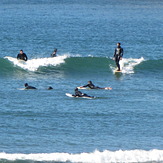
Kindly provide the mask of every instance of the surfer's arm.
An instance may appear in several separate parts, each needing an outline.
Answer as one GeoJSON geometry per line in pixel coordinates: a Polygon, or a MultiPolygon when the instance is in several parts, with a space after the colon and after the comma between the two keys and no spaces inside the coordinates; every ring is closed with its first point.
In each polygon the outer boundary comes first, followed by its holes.
{"type": "Polygon", "coordinates": [[[120,56],[122,60],[123,54],[123,48],[121,48],[121,53],[120,56]]]}
{"type": "Polygon", "coordinates": [[[28,58],[26,54],[24,53],[23,59],[26,61],[28,60],[28,58]]]}
{"type": "Polygon", "coordinates": [[[113,57],[115,58],[116,54],[116,50],[117,52],[116,47],[114,53],[113,57]]]}
{"type": "Polygon", "coordinates": [[[26,61],[29,59],[26,57],[25,56],[23,60],[26,61]]]}
{"type": "Polygon", "coordinates": [[[115,60],[116,54],[116,48],[113,55],[113,58],[111,59],[115,60]]]}
{"type": "Polygon", "coordinates": [[[20,59],[19,53],[17,56],[17,59],[20,59]]]}
{"type": "Polygon", "coordinates": [[[88,85],[81,86],[84,87],[88,87],[90,85],[86,84],[88,85]]]}

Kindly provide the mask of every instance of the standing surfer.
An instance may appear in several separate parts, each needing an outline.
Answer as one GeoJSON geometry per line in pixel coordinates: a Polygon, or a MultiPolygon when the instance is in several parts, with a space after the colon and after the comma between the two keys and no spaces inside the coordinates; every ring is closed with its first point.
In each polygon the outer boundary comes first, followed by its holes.
{"type": "Polygon", "coordinates": [[[17,56],[17,59],[27,61],[28,60],[27,55],[22,51],[24,50],[20,50],[20,52],[17,56]]]}
{"type": "Polygon", "coordinates": [[[121,71],[120,68],[119,60],[120,61],[122,59],[123,55],[123,49],[120,45],[122,44],[118,43],[117,42],[117,47],[115,49],[114,56],[113,60],[114,59],[118,69],[117,70],[117,71],[121,71]]]}

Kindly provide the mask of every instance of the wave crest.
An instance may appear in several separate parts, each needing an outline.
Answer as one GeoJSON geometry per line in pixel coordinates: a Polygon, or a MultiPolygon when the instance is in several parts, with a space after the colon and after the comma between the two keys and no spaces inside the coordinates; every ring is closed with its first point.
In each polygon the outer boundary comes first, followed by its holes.
{"type": "Polygon", "coordinates": [[[67,153],[52,153],[46,154],[48,153],[29,154],[14,154],[0,153],[0,157],[1,161],[3,159],[11,161],[19,160],[23,160],[42,161],[46,161],[44,162],[50,161],[61,162],[86,163],[97,163],[124,162],[128,163],[137,162],[159,162],[163,161],[163,150],[160,150],[154,149],[149,151],[141,150],[129,150],[124,151],[120,150],[116,151],[110,151],[106,150],[102,152],[98,151],[97,150],[92,153],[71,154],[67,153]]]}
{"type": "MultiPolygon", "coordinates": [[[[93,57],[87,56],[89,57],[74,56],[66,55],[65,53],[65,55],[52,58],[43,58],[31,59],[26,62],[22,61],[18,61],[16,58],[10,57],[5,57],[2,59],[0,59],[0,70],[4,75],[4,73],[13,72],[21,71],[22,70],[35,72],[39,71],[40,72],[52,72],[55,70],[62,73],[65,72],[73,74],[83,74],[81,73],[95,75],[99,74],[114,73],[115,69],[117,69],[116,66],[115,62],[111,59],[104,57],[93,57]]],[[[122,73],[127,74],[135,73],[135,70],[140,71],[157,71],[162,68],[162,60],[146,60],[142,57],[138,59],[134,58],[124,58],[120,61],[120,65],[122,69],[122,73]]]]}
{"type": "Polygon", "coordinates": [[[5,58],[12,62],[13,64],[22,68],[23,69],[31,71],[37,71],[39,67],[55,66],[60,65],[60,64],[65,62],[64,60],[69,56],[65,55],[63,56],[56,57],[50,58],[42,58],[32,59],[25,62],[26,61],[21,61],[16,59],[16,58],[6,56],[5,58]]]}

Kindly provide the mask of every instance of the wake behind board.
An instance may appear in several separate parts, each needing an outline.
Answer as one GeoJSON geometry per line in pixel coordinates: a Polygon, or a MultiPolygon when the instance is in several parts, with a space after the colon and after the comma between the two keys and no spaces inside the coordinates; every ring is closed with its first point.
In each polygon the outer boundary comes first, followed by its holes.
{"type": "Polygon", "coordinates": [[[94,99],[96,97],[90,96],[81,96],[83,97],[76,96],[72,94],[68,93],[66,93],[66,96],[76,98],[83,98],[90,99],[94,99]]]}

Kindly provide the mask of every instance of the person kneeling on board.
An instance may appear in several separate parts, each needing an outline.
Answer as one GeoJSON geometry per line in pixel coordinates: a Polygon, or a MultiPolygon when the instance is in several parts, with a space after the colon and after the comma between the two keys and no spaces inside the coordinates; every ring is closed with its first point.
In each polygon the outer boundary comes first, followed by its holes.
{"type": "Polygon", "coordinates": [[[29,84],[27,83],[24,84],[26,90],[27,89],[37,89],[35,87],[27,85],[29,84]]]}
{"type": "Polygon", "coordinates": [[[22,60],[27,61],[28,60],[27,55],[22,51],[24,50],[20,50],[20,52],[17,56],[18,61],[19,60],[22,60]]]}
{"type": "Polygon", "coordinates": [[[82,92],[77,89],[79,88],[75,88],[75,97],[79,97],[88,96],[87,94],[83,94],[82,92]]]}

